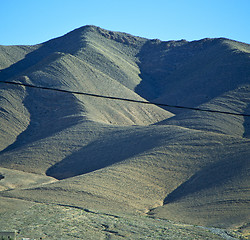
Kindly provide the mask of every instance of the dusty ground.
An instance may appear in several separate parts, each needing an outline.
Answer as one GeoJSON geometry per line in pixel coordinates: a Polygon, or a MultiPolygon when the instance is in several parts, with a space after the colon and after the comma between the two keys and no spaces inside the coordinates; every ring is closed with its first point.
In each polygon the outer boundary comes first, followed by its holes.
{"type": "Polygon", "coordinates": [[[226,239],[230,240],[237,239],[241,236],[235,232],[230,232],[220,229],[212,229],[189,225],[175,223],[170,221],[151,218],[147,216],[143,216],[124,214],[108,214],[103,212],[87,209],[78,209],[70,207],[50,205],[51,204],[32,204],[33,206],[27,208],[27,209],[10,214],[1,214],[0,222],[1,230],[18,230],[18,240],[24,237],[34,238],[38,239],[41,237],[44,239],[52,240],[98,239],[184,239],[205,239],[209,240],[216,239],[226,239]]]}

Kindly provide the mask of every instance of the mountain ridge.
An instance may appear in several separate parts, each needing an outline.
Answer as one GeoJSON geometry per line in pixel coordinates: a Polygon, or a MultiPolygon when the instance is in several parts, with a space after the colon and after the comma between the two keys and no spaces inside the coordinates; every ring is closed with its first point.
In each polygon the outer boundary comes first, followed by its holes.
{"type": "MultiPolygon", "coordinates": [[[[0,105],[1,120],[0,129],[0,167],[4,170],[5,178],[0,181],[4,190],[0,192],[0,196],[6,199],[10,198],[46,204],[70,205],[83,208],[102,210],[111,213],[138,213],[186,223],[229,228],[247,226],[249,213],[248,208],[249,188],[247,184],[249,164],[250,129],[248,117],[178,109],[117,101],[18,86],[14,86],[1,84],[0,95],[1,100],[0,105]],[[15,173],[22,183],[21,188],[13,178],[15,173]],[[23,181],[25,174],[30,181],[23,181]]],[[[124,33],[114,32],[90,25],[76,29],[62,36],[34,46],[26,46],[0,47],[0,79],[63,89],[146,101],[147,100],[169,104],[240,113],[249,113],[250,99],[250,45],[223,38],[215,39],[205,39],[189,42],[184,40],[164,42],[156,39],[151,40],[124,33]]],[[[1,207],[7,207],[4,200],[1,207]]]]}

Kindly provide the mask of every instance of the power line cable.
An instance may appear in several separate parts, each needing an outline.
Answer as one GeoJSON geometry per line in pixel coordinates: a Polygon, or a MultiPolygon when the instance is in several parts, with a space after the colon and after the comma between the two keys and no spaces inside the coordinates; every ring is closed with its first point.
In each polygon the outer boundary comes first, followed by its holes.
{"type": "Polygon", "coordinates": [[[209,112],[214,113],[218,113],[232,115],[248,117],[250,117],[250,114],[235,113],[226,111],[222,111],[206,109],[190,107],[174,105],[164,104],[165,103],[160,103],[145,101],[117,97],[109,96],[102,95],[89,93],[74,91],[60,89],[56,88],[52,88],[48,87],[38,86],[22,83],[6,81],[0,81],[0,83],[10,84],[15,85],[23,86],[31,88],[54,91],[66,93],[76,94],[89,96],[99,98],[103,98],[107,99],[124,101],[138,103],[151,105],[155,105],[157,106],[174,108],[191,110],[198,111],[209,112]]]}

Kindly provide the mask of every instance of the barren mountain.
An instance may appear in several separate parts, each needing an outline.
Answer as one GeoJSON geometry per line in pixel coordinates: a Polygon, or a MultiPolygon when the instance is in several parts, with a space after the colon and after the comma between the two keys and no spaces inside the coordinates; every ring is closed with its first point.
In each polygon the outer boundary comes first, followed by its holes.
{"type": "MultiPolygon", "coordinates": [[[[19,85],[0,83],[0,195],[0,211],[4,222],[9,214],[20,213],[29,214],[28,207],[40,206],[49,212],[51,207],[92,210],[114,216],[134,216],[143,215],[193,225],[234,229],[247,236],[249,224],[249,186],[250,128],[250,111],[250,45],[223,38],[194,41],[169,41],[151,40],[134,36],[124,33],[108,31],[94,26],[85,26],[63,36],[35,46],[0,46],[0,81],[10,81],[44,87],[159,103],[233,113],[238,115],[175,108],[94,97],[84,95],[32,88],[19,85]]],[[[134,236],[118,229],[108,232],[106,227],[105,234],[111,236],[116,232],[114,239],[134,236]]],[[[12,222],[13,226],[18,226],[17,222],[12,222]]],[[[96,234],[101,234],[101,230],[96,230],[96,234]]],[[[159,239],[168,239],[158,235],[159,239]]]]}

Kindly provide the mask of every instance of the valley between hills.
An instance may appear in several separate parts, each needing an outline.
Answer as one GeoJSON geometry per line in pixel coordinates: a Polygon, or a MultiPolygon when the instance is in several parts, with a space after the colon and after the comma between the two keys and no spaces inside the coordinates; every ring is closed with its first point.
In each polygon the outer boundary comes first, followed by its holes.
{"type": "Polygon", "coordinates": [[[53,239],[249,239],[250,196],[249,192],[250,124],[250,79],[250,45],[225,38],[203,39],[196,41],[161,41],[157,39],[146,39],[125,33],[109,31],[95,26],[84,26],[57,38],[33,46],[0,46],[0,230],[18,230],[23,237],[53,239]],[[24,84],[49,88],[143,101],[223,112],[229,112],[234,114],[218,113],[138,103],[28,87],[24,84]],[[17,83],[21,85],[2,83],[6,81],[17,83]]]}

